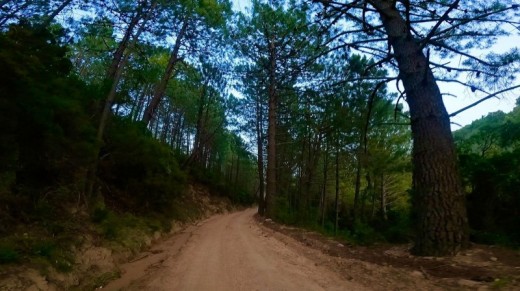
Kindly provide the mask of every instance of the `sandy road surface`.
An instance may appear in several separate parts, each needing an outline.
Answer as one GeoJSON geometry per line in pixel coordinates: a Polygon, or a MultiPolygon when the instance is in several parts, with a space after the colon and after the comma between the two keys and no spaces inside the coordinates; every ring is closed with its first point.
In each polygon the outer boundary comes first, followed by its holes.
{"type": "Polygon", "coordinates": [[[129,273],[139,272],[140,266],[146,266],[146,275],[137,281],[131,282],[128,275],[105,287],[112,290],[201,290],[360,290],[365,288],[343,278],[329,269],[322,267],[299,253],[299,251],[264,233],[254,220],[253,216],[257,210],[249,209],[245,211],[216,216],[209,219],[162,244],[159,248],[169,248],[164,250],[154,250],[159,256],[150,256],[127,267],[129,273]]]}

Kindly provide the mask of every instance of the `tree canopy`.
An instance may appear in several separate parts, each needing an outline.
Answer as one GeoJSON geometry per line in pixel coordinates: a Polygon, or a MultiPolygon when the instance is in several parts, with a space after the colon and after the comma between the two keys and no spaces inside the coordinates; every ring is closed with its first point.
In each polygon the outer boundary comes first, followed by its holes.
{"type": "Polygon", "coordinates": [[[453,255],[468,246],[469,240],[496,235],[512,244],[518,241],[514,217],[518,211],[516,162],[519,142],[518,106],[510,113],[495,112],[452,134],[449,118],[486,100],[518,89],[519,47],[499,54],[493,50],[495,44],[518,32],[519,8],[515,1],[405,1],[253,0],[247,11],[233,11],[228,0],[178,1],[147,0],[133,1],[0,1],[0,122],[5,128],[0,134],[0,233],[9,233],[11,222],[34,222],[42,205],[52,205],[64,219],[74,211],[95,212],[96,205],[107,204],[122,211],[169,216],[178,212],[174,202],[182,199],[187,182],[194,179],[212,186],[237,203],[258,203],[260,214],[282,222],[308,226],[365,243],[377,240],[400,241],[415,240],[414,253],[420,255],[453,255]],[[447,112],[442,98],[451,98],[443,90],[442,83],[457,83],[482,97],[457,112],[447,112]]]}

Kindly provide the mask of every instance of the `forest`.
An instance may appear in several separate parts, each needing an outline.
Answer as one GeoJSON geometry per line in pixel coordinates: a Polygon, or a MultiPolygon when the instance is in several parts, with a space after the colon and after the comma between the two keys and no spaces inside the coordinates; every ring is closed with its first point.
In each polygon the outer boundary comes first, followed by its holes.
{"type": "MultiPolygon", "coordinates": [[[[516,1],[342,1],[254,0],[248,2],[221,0],[120,0],[4,1],[0,4],[0,264],[15,262],[45,250],[45,246],[20,245],[13,234],[21,224],[40,229],[44,237],[69,239],[69,234],[80,232],[83,219],[103,223],[116,214],[150,218],[159,227],[187,211],[179,204],[190,181],[204,183],[239,205],[257,205],[259,214],[284,224],[297,225],[362,244],[415,242],[414,255],[452,256],[472,242],[520,246],[520,97],[511,112],[493,112],[451,133],[450,118],[460,112],[447,112],[442,101],[454,94],[442,92],[442,84],[457,83],[478,94],[465,111],[490,98],[517,98],[520,57],[518,47],[501,54],[493,52],[494,44],[520,32],[520,10],[516,1]]],[[[114,225],[103,230],[103,236],[115,235],[114,225]]]]}

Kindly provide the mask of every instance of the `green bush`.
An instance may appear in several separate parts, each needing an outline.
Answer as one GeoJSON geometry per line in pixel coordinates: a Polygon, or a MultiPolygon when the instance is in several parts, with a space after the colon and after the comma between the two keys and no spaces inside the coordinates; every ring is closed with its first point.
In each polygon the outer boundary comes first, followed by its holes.
{"type": "Polygon", "coordinates": [[[479,231],[475,230],[470,230],[470,238],[473,242],[482,244],[493,245],[499,245],[516,247],[520,246],[520,244],[516,243],[510,239],[510,235],[498,232],[479,231]]]}
{"type": "Polygon", "coordinates": [[[96,223],[100,223],[104,221],[108,216],[110,211],[104,208],[96,207],[92,212],[90,217],[91,217],[92,222],[96,223]]]}
{"type": "Polygon", "coordinates": [[[31,250],[32,254],[39,256],[45,257],[49,259],[52,257],[53,253],[56,249],[56,243],[48,240],[38,240],[40,241],[35,241],[31,247],[31,250]]]}
{"type": "Polygon", "coordinates": [[[110,137],[102,151],[103,158],[100,163],[99,176],[103,185],[108,185],[109,189],[102,192],[109,192],[110,196],[105,195],[107,199],[115,200],[115,204],[121,207],[134,210],[140,213],[155,212],[166,214],[170,213],[173,206],[171,202],[185,190],[186,182],[186,174],[182,172],[170,148],[155,139],[147,133],[146,129],[142,124],[126,120],[122,118],[114,118],[108,133],[110,137]]]}
{"type": "Polygon", "coordinates": [[[275,206],[274,213],[274,220],[284,224],[293,225],[297,223],[298,221],[297,213],[291,208],[288,201],[286,197],[284,197],[278,196],[280,197],[276,197],[276,201],[274,205],[275,206]]]}
{"type": "Polygon", "coordinates": [[[381,228],[379,229],[386,240],[391,243],[407,243],[413,239],[412,233],[413,234],[412,226],[409,215],[408,211],[402,210],[397,211],[390,211],[388,214],[388,220],[383,223],[381,228]]]}
{"type": "Polygon", "coordinates": [[[12,246],[6,245],[0,245],[0,264],[6,264],[18,262],[20,259],[20,255],[18,251],[14,248],[12,246]]]}
{"type": "Polygon", "coordinates": [[[372,227],[365,223],[359,221],[355,221],[353,226],[353,230],[351,232],[351,238],[357,243],[363,245],[369,245],[373,244],[377,242],[384,241],[384,237],[379,233],[375,231],[372,227]]]}

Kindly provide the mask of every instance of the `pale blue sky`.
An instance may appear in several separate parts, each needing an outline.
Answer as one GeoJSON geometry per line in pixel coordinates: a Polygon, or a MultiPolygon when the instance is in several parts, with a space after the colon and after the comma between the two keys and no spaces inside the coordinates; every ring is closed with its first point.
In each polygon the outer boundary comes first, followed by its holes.
{"type": "MultiPolygon", "coordinates": [[[[457,124],[464,126],[481,117],[489,113],[500,110],[505,112],[509,112],[514,108],[516,99],[520,96],[520,90],[515,90],[502,95],[500,98],[494,98],[487,100],[472,108],[452,118],[452,131],[461,128],[457,124]]],[[[483,94],[477,94],[462,86],[457,84],[439,83],[439,87],[443,93],[449,93],[458,97],[444,96],[444,102],[448,112],[452,113],[486,96],[483,94]]],[[[520,37],[518,30],[515,36],[500,39],[493,48],[493,52],[503,52],[515,47],[520,47],[520,37]]],[[[233,9],[243,11],[250,6],[250,0],[233,0],[233,9]]],[[[390,86],[391,90],[396,86],[390,86]]],[[[520,82],[517,78],[516,83],[520,82]]]]}

